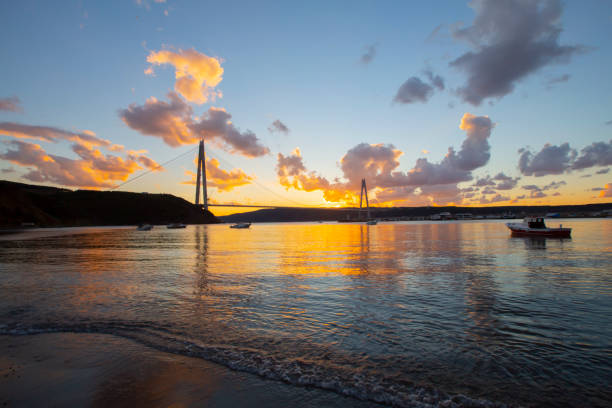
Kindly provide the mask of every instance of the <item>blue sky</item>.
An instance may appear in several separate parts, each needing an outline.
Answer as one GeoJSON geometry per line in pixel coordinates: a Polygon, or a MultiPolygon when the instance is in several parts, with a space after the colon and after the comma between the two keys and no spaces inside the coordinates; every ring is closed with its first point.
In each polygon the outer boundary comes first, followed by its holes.
{"type": "MultiPolygon", "coordinates": [[[[513,89],[501,95],[485,96],[478,107],[461,97],[459,90],[467,85],[468,73],[450,64],[468,52],[477,53],[487,41],[483,33],[479,47],[459,37],[457,31],[494,17],[497,6],[484,2],[442,1],[432,4],[428,2],[226,2],[147,1],[102,2],[4,2],[0,7],[0,29],[4,64],[0,64],[0,101],[17,101],[18,109],[0,109],[0,123],[34,125],[74,132],[89,130],[100,138],[125,147],[120,153],[97,148],[101,153],[129,160],[127,151],[148,150],[131,157],[142,169],[128,166],[118,177],[131,178],[147,170],[141,155],[162,163],[190,149],[193,145],[170,146],[161,139],[129,126],[118,113],[132,105],[143,106],[149,97],[166,102],[175,85],[175,67],[168,63],[154,66],[154,75],[145,74],[149,54],[165,50],[177,53],[190,49],[221,62],[222,80],[214,89],[223,96],[200,104],[187,101],[195,121],[211,107],[225,108],[238,132],[252,131],[269,153],[248,158],[226,144],[206,145],[211,157],[218,157],[225,172],[239,167],[252,181],[225,191],[211,187],[211,197],[218,202],[282,203],[297,202],[309,205],[339,205],[348,201],[357,169],[348,166],[350,151],[360,144],[392,146],[401,153],[398,165],[387,166],[381,161],[393,156],[388,149],[361,149],[361,165],[377,167],[364,172],[374,196],[394,193],[395,201],[378,200],[386,205],[459,204],[472,205],[606,202],[612,193],[610,166],[612,123],[612,82],[608,79],[612,56],[612,3],[603,1],[568,2],[542,1],[534,13],[559,6],[561,16],[550,24],[561,31],[554,42],[557,51],[568,45],[576,50],[539,65],[509,83],[513,89]],[[491,119],[482,153],[489,155],[486,161],[463,166],[462,181],[429,181],[419,184],[408,176],[420,156],[435,164],[441,163],[450,145],[459,153],[467,132],[458,127],[466,113],[491,119]],[[395,98],[403,83],[414,77],[431,88],[424,100],[398,102],[395,98]],[[500,174],[517,180],[509,190],[490,183],[490,192],[472,188],[479,178],[500,174]],[[302,166],[288,168],[284,180],[280,173],[278,152],[288,158],[297,146],[301,153],[293,156],[302,166]],[[569,142],[570,151],[563,157],[546,155],[546,143],[555,148],[569,142]],[[444,91],[429,84],[425,70],[444,79],[444,91]],[[519,148],[531,148],[527,167],[519,168],[519,148]],[[268,130],[274,120],[279,120],[289,128],[288,134],[268,130]],[[344,201],[332,201],[326,191],[343,191],[344,201]],[[586,167],[576,165],[574,159],[591,153],[586,167]],[[368,64],[360,60],[369,48],[376,50],[368,64]],[[600,143],[588,152],[581,151],[594,143],[600,143]],[[316,175],[319,184],[307,184],[316,175]]],[[[89,172],[97,169],[76,154],[71,141],[25,138],[0,129],[0,166],[2,179],[75,188],[103,188],[123,182],[123,178],[106,179],[104,187],[72,179],[68,185],[59,173],[18,158],[15,141],[38,144],[46,154],[75,160],[89,172]]],[[[194,167],[192,155],[125,185],[124,190],[174,193],[192,201],[194,187],[185,183],[194,167]]],[[[519,15],[536,2],[508,1],[510,13],[519,15]]],[[[492,27],[491,37],[514,36],[492,27]]],[[[521,62],[508,57],[508,67],[521,62]]]]}

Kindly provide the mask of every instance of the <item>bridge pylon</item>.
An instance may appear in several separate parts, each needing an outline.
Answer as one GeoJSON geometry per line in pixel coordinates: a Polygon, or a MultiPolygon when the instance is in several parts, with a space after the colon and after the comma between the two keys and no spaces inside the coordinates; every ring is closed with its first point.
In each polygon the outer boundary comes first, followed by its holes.
{"type": "Polygon", "coordinates": [[[198,156],[198,161],[196,189],[195,202],[196,205],[200,205],[200,184],[202,184],[203,195],[202,197],[203,199],[202,206],[204,210],[208,210],[207,186],[206,177],[205,157],[204,142],[202,138],[199,143],[198,156]]]}
{"type": "Polygon", "coordinates": [[[362,206],[363,202],[363,198],[365,194],[365,197],[366,204],[367,210],[367,218],[369,221],[370,217],[370,211],[367,192],[366,182],[365,178],[363,178],[361,183],[360,200],[360,207],[359,216],[360,220],[362,218],[363,210],[362,206]]]}

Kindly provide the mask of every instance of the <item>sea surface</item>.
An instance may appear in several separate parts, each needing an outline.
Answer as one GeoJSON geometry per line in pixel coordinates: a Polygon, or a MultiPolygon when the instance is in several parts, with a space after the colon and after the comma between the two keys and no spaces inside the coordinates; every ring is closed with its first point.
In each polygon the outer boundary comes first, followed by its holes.
{"type": "Polygon", "coordinates": [[[272,380],[323,389],[364,400],[405,407],[454,406],[611,406],[612,394],[612,219],[575,219],[550,222],[573,228],[571,240],[512,238],[502,221],[424,222],[394,222],[375,225],[324,223],[253,224],[249,230],[231,229],[226,225],[189,226],[181,231],[158,226],[148,232],[127,228],[94,228],[47,230],[0,236],[0,335],[25,336],[50,332],[113,334],[165,352],[197,357],[272,380]]]}

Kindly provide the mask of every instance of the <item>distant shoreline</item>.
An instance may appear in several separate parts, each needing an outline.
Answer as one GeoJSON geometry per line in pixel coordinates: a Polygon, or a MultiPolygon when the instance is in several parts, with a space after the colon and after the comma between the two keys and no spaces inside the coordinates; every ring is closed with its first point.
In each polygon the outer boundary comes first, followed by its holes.
{"type": "MultiPolygon", "coordinates": [[[[463,207],[457,206],[435,207],[370,207],[370,217],[378,220],[401,221],[442,220],[461,219],[465,220],[472,219],[521,219],[527,216],[544,216],[548,214],[554,214],[554,218],[603,218],[612,216],[612,203],[548,206],[514,206],[492,207],[463,207]],[[440,218],[431,218],[436,216],[440,218]]],[[[281,222],[316,221],[346,221],[347,217],[353,222],[359,222],[360,208],[329,209],[315,208],[277,208],[275,209],[266,209],[217,217],[224,222],[281,222]]],[[[365,221],[365,212],[361,211],[363,221],[365,221]]]]}

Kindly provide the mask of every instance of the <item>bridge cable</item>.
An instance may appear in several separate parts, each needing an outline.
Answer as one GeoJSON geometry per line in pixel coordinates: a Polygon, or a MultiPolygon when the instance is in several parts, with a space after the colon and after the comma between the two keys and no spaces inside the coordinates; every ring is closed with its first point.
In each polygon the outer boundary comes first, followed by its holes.
{"type": "MultiPolygon", "coordinates": [[[[300,207],[313,208],[320,208],[322,207],[304,205],[304,204],[298,202],[283,196],[280,194],[272,190],[266,186],[258,182],[257,180],[253,179],[252,182],[261,188],[269,192],[286,201],[288,201],[300,207]]],[[[231,168],[237,168],[235,166],[225,159],[216,154],[214,155],[210,155],[222,162],[223,164],[228,166],[231,168]]],[[[210,147],[207,151],[211,151],[210,147]]],[[[268,206],[263,206],[266,207],[268,206]]]]}
{"type": "Polygon", "coordinates": [[[194,152],[198,147],[197,146],[159,165],[156,168],[150,169],[143,173],[139,174],[139,175],[127,180],[126,181],[115,186],[110,188],[112,190],[119,188],[148,174],[152,172],[161,167],[163,167],[174,161],[178,159],[194,152]]]}

